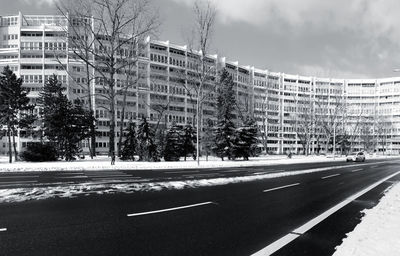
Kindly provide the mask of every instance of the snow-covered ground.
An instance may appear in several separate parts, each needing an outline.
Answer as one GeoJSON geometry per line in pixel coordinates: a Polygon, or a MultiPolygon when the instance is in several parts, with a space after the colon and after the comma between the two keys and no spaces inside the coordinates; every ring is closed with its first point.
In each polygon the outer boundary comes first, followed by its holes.
{"type": "Polygon", "coordinates": [[[348,233],[342,244],[337,247],[334,256],[376,256],[380,255],[385,256],[396,256],[400,255],[400,183],[397,183],[383,196],[378,205],[371,209],[364,210],[365,216],[363,217],[361,222],[352,232],[348,233]]]}
{"type": "MultiPolygon", "coordinates": [[[[152,191],[158,191],[166,189],[179,189],[215,186],[253,181],[297,175],[343,168],[343,166],[330,166],[326,167],[314,168],[304,170],[286,171],[271,173],[260,173],[247,176],[224,177],[191,179],[177,181],[173,180],[161,181],[153,181],[150,179],[137,179],[123,180],[93,181],[77,184],[60,182],[46,186],[31,187],[8,189],[0,189],[0,203],[6,202],[11,203],[32,200],[38,200],[58,197],[63,198],[69,198],[79,196],[86,196],[96,194],[130,193],[152,191]]],[[[374,163],[365,163],[357,166],[370,165],[374,163]]]]}
{"type": "Polygon", "coordinates": [[[222,185],[246,182],[288,176],[324,171],[342,167],[326,167],[295,171],[260,174],[245,176],[195,179],[191,179],[179,181],[169,181],[153,182],[148,179],[138,179],[119,181],[93,181],[79,184],[61,183],[50,186],[40,187],[32,187],[9,189],[0,189],[0,203],[6,202],[11,203],[32,200],[38,200],[58,197],[61,198],[70,198],[78,196],[85,196],[97,194],[132,193],[142,191],[159,191],[165,189],[178,189],[191,188],[222,185]]]}
{"type": "MultiPolygon", "coordinates": [[[[76,170],[89,170],[110,169],[125,170],[148,169],[165,169],[188,168],[199,168],[196,161],[192,159],[188,159],[188,161],[170,162],[142,162],[116,161],[115,165],[111,166],[110,163],[110,158],[104,156],[100,156],[93,159],[88,158],[71,162],[60,161],[52,162],[32,163],[34,162],[16,162],[9,164],[8,162],[8,158],[4,156],[0,156],[0,172],[37,171],[53,171],[76,170]]],[[[226,160],[222,162],[219,158],[211,157],[206,162],[205,158],[201,158],[200,164],[200,168],[236,167],[251,166],[260,166],[280,164],[306,163],[309,162],[320,162],[333,161],[333,157],[319,156],[293,156],[293,158],[289,159],[285,156],[279,155],[270,155],[250,158],[250,161],[240,161],[242,160],[230,161],[226,160]]],[[[345,157],[337,156],[334,161],[345,161],[345,157]]],[[[389,158],[385,156],[376,156],[370,158],[389,158]]]]}

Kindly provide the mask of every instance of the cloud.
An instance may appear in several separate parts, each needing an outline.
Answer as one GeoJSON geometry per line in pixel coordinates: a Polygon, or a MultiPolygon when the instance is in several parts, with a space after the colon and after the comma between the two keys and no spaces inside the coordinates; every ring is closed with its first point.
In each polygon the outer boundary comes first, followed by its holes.
{"type": "MultiPolygon", "coordinates": [[[[239,22],[245,22],[252,25],[259,26],[274,26],[277,20],[281,21],[291,27],[298,28],[320,29],[327,30],[348,30],[357,33],[367,34],[370,38],[382,37],[386,37],[393,41],[400,42],[400,29],[398,23],[398,15],[400,8],[400,1],[396,0],[338,0],[332,1],[310,0],[245,0],[209,0],[215,4],[218,10],[219,18],[222,23],[239,22]]],[[[195,0],[173,0],[173,1],[189,5],[193,4],[195,0]]]]}
{"type": "Polygon", "coordinates": [[[50,5],[54,5],[57,0],[24,0],[25,3],[33,5],[32,4],[38,5],[37,4],[41,5],[45,4],[50,5]]]}

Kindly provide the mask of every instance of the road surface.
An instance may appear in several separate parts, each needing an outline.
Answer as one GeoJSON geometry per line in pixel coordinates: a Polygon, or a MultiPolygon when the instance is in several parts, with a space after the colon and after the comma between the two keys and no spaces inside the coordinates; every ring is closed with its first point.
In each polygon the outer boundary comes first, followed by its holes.
{"type": "Polygon", "coordinates": [[[333,249],[349,229],[354,228],[360,209],[376,204],[383,190],[400,179],[397,160],[369,161],[365,164],[355,163],[325,163],[243,168],[233,168],[198,170],[113,171],[99,171],[67,173],[46,173],[2,174],[0,180],[0,190],[23,186],[41,186],[62,182],[102,181],[129,182],[133,180],[175,180],[197,178],[241,176],[261,173],[302,170],[332,166],[337,168],[319,172],[234,184],[178,190],[164,190],[157,192],[141,192],[130,194],[112,194],[94,195],[72,198],[58,198],[17,203],[0,203],[0,255],[253,255],[266,255],[270,253],[277,255],[310,255],[309,251],[331,256],[333,249]],[[318,237],[325,240],[315,242],[318,237]],[[122,175],[117,178],[111,175],[122,175]],[[354,204],[357,200],[363,203],[354,204]]]}

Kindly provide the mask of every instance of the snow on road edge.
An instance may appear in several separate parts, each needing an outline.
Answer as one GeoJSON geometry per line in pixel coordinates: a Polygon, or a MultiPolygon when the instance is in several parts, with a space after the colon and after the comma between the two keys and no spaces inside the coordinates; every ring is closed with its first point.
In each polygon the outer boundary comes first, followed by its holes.
{"type": "MultiPolygon", "coordinates": [[[[132,193],[142,191],[159,191],[165,189],[179,189],[224,185],[275,178],[325,171],[335,169],[346,168],[346,166],[335,166],[331,167],[326,167],[310,169],[298,171],[292,171],[272,173],[262,174],[247,176],[212,178],[194,180],[174,181],[152,182],[145,182],[135,181],[117,184],[108,182],[106,183],[102,183],[90,182],[78,184],[68,184],[57,186],[47,186],[43,187],[6,189],[0,189],[0,203],[11,203],[32,200],[38,200],[58,197],[63,198],[69,198],[78,196],[96,194],[132,193]]],[[[362,165],[370,165],[368,164],[359,164],[362,165]]]]}
{"type": "Polygon", "coordinates": [[[332,255],[337,256],[374,256],[378,255],[393,256],[399,255],[400,249],[400,183],[397,183],[390,188],[381,199],[378,205],[371,209],[364,210],[363,213],[365,214],[360,223],[352,232],[348,233],[342,244],[336,247],[336,252],[332,255]]]}
{"type": "MultiPolygon", "coordinates": [[[[345,161],[345,157],[338,157],[335,159],[324,156],[296,156],[290,159],[284,156],[262,156],[250,158],[250,161],[222,161],[219,159],[210,157],[210,161],[201,160],[200,166],[198,166],[196,161],[164,162],[129,162],[117,161],[115,165],[111,166],[108,157],[98,157],[92,160],[91,159],[79,160],[71,162],[60,161],[54,162],[44,162],[40,163],[26,162],[6,163],[4,157],[0,157],[0,173],[9,172],[29,172],[64,171],[73,171],[106,170],[131,170],[180,169],[233,167],[242,167],[259,166],[278,165],[325,162],[339,161],[345,161]]],[[[370,159],[393,159],[400,158],[397,156],[374,156],[370,159]]]]}

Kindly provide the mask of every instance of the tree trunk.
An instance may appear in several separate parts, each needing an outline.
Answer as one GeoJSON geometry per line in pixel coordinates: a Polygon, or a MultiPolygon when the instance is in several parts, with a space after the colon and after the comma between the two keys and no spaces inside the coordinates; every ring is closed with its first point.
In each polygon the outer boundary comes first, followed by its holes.
{"type": "Polygon", "coordinates": [[[13,143],[14,155],[15,162],[19,161],[18,160],[18,153],[16,149],[15,136],[15,129],[12,129],[12,139],[13,143]]]}
{"type": "Polygon", "coordinates": [[[12,150],[11,146],[12,148],[11,141],[11,130],[9,126],[8,124],[8,126],[7,132],[9,147],[9,163],[12,163],[12,150]]]}
{"type": "MultiPolygon", "coordinates": [[[[115,107],[114,96],[113,96],[112,96],[110,100],[111,100],[110,107],[110,126],[109,145],[109,151],[111,157],[114,153],[115,155],[115,107]]],[[[110,89],[113,91],[114,90],[114,88],[110,89]]],[[[114,94],[112,91],[112,95],[115,95],[114,94]]]]}
{"type": "Polygon", "coordinates": [[[93,120],[93,121],[90,125],[89,130],[90,128],[90,140],[89,149],[91,160],[95,155],[96,157],[96,129],[94,121],[95,120],[94,109],[92,99],[90,82],[90,66],[86,61],[86,73],[87,85],[86,83],[87,90],[89,109],[90,116],[93,120]]]}
{"type": "MultiPolygon", "coordinates": [[[[94,122],[95,121],[93,121],[90,126],[90,141],[89,150],[91,159],[96,156],[96,128],[94,122]]],[[[94,114],[93,110],[90,110],[91,114],[90,114],[93,118],[94,120],[94,114]]]]}
{"type": "Polygon", "coordinates": [[[109,145],[109,155],[111,156],[115,155],[115,100],[114,81],[114,76],[115,72],[113,72],[114,66],[115,65],[110,65],[112,66],[110,74],[109,88],[110,90],[110,107],[109,111],[110,117],[110,126],[109,145]]]}
{"type": "Polygon", "coordinates": [[[126,85],[126,86],[123,97],[123,104],[121,112],[120,123],[120,135],[118,141],[118,145],[117,152],[119,158],[121,155],[121,153],[123,133],[125,115],[126,99],[127,95],[127,91],[128,85],[126,85]]]}

